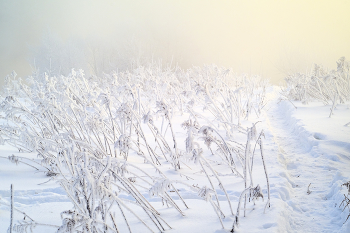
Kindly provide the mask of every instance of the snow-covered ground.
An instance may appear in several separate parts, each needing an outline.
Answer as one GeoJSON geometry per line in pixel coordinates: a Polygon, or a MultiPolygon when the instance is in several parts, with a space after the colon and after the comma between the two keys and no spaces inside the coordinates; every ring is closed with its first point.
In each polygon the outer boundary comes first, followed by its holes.
{"type": "MultiPolygon", "coordinates": [[[[254,204],[248,203],[246,217],[241,214],[239,227],[236,232],[350,232],[350,219],[344,224],[349,212],[339,206],[348,190],[342,184],[350,180],[350,127],[343,126],[350,121],[350,112],[349,105],[338,105],[333,116],[329,118],[329,107],[315,102],[305,106],[298,102],[293,102],[297,109],[290,102],[279,99],[278,87],[269,88],[267,96],[269,103],[265,107],[257,125],[258,131],[263,130],[265,137],[263,141],[266,167],[269,177],[271,197],[271,207],[264,211],[267,197],[266,181],[261,159],[255,161],[257,169],[253,171],[255,185],[260,183],[264,196],[264,201],[259,200],[254,204]]],[[[49,178],[42,172],[38,172],[33,168],[21,163],[15,164],[4,158],[0,158],[0,232],[6,232],[10,222],[10,214],[9,207],[3,204],[10,204],[10,184],[14,185],[14,197],[15,207],[39,223],[61,226],[62,221],[60,217],[61,212],[72,208],[72,204],[62,188],[54,181],[46,182],[49,178]]],[[[173,229],[166,232],[227,232],[231,230],[234,218],[230,212],[224,192],[217,187],[218,196],[221,207],[227,217],[222,220],[226,229],[222,230],[219,220],[210,203],[202,200],[194,193],[179,187],[179,191],[189,207],[187,210],[179,200],[173,197],[184,212],[184,216],[162,204],[159,198],[149,196],[148,192],[142,193],[173,229]]],[[[235,213],[239,196],[244,188],[244,182],[232,176],[219,176],[226,188],[235,213]]],[[[182,166],[181,172],[185,179],[191,179],[201,188],[208,180],[200,169],[194,171],[192,167],[182,166]]],[[[0,156],[7,157],[13,154],[24,157],[36,159],[36,154],[18,153],[18,149],[8,146],[1,146],[0,156]]],[[[162,166],[162,170],[169,179],[179,179],[170,164],[162,166]]],[[[136,219],[130,222],[133,232],[146,232],[146,228],[136,219]]],[[[57,228],[46,226],[38,226],[32,231],[37,232],[55,232],[57,228]]],[[[179,127],[174,127],[176,135],[180,138],[181,144],[185,139],[185,131],[179,127]]],[[[120,232],[128,232],[127,226],[123,223],[123,219],[116,219],[120,232]]],[[[23,219],[23,214],[15,211],[14,216],[16,221],[23,219]]],[[[217,173],[221,172],[221,165],[216,163],[214,168],[217,173]]],[[[133,161],[145,169],[149,168],[141,161],[133,161]]],[[[179,119],[177,123],[181,124],[184,119],[179,119]]],[[[242,122],[246,125],[251,122],[242,122]]]]}
{"type": "Polygon", "coordinates": [[[277,159],[283,170],[279,177],[285,177],[285,181],[279,188],[281,193],[280,198],[284,201],[283,206],[280,210],[284,220],[279,223],[279,228],[289,232],[350,232],[350,221],[344,223],[349,213],[347,209],[343,212],[339,205],[347,192],[346,187],[340,185],[349,181],[350,175],[350,127],[344,126],[350,121],[350,113],[349,104],[338,105],[333,116],[329,118],[330,106],[325,106],[321,103],[312,103],[303,106],[300,102],[294,102],[294,106],[289,102],[276,99],[271,102],[270,109],[267,113],[269,128],[274,136],[274,140],[278,148],[277,159]]]}

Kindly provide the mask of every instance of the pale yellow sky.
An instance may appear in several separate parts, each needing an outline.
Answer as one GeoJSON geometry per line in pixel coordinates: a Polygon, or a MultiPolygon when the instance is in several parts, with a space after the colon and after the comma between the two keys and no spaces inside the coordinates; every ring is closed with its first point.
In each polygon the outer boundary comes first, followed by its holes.
{"type": "Polygon", "coordinates": [[[75,38],[98,41],[106,46],[114,46],[113,43],[124,43],[120,38],[135,38],[150,51],[160,57],[173,57],[174,61],[185,68],[190,66],[213,63],[231,68],[236,72],[259,74],[271,79],[274,84],[280,82],[288,72],[305,71],[315,62],[332,69],[336,67],[336,60],[342,56],[350,59],[350,0],[319,0],[315,1],[285,0],[247,1],[229,0],[129,0],[20,0],[0,0],[0,81],[14,69],[21,77],[30,74],[31,51],[41,42],[44,31],[48,29],[64,39],[75,38]]]}

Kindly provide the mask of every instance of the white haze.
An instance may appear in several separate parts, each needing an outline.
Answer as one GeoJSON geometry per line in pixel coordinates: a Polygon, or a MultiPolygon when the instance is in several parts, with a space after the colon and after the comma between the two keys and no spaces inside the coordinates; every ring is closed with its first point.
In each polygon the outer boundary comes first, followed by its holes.
{"type": "Polygon", "coordinates": [[[29,75],[33,71],[34,65],[40,65],[40,58],[47,58],[47,50],[43,50],[46,37],[59,42],[62,47],[57,47],[55,52],[67,53],[61,59],[69,68],[69,63],[91,71],[91,54],[95,52],[99,56],[110,58],[104,59],[114,63],[101,66],[99,72],[103,72],[104,67],[111,69],[130,65],[130,61],[135,58],[142,58],[146,61],[161,58],[165,63],[171,62],[185,68],[192,66],[213,63],[230,68],[237,73],[259,74],[270,79],[275,83],[281,82],[287,73],[300,71],[304,72],[311,67],[312,63],[318,63],[330,68],[335,68],[335,61],[342,56],[350,58],[350,17],[348,13],[350,1],[225,1],[189,0],[185,1],[141,0],[120,1],[104,0],[62,0],[58,1],[48,0],[16,1],[0,0],[0,79],[2,84],[5,76],[14,70],[21,76],[29,75]],[[67,55],[71,60],[67,62],[67,55]]]}

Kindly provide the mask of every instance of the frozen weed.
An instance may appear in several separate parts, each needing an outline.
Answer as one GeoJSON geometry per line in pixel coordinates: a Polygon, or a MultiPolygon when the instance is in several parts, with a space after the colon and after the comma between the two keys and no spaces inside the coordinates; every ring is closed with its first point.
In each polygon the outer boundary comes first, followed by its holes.
{"type": "MultiPolygon", "coordinates": [[[[268,178],[263,153],[262,137],[257,138],[256,126],[246,129],[242,127],[242,119],[250,120],[252,114],[259,116],[266,103],[265,94],[267,82],[259,77],[236,77],[229,70],[215,66],[194,67],[188,71],[165,69],[156,65],[148,67],[140,67],[131,72],[114,73],[103,77],[93,76],[86,78],[82,70],[77,71],[73,70],[67,77],[57,77],[46,74],[35,78],[29,77],[26,85],[14,76],[7,78],[5,88],[5,98],[1,98],[0,110],[5,119],[0,126],[0,144],[6,143],[17,147],[20,151],[37,153],[41,161],[36,163],[47,170],[45,174],[53,180],[58,181],[75,207],[61,213],[62,225],[58,228],[58,232],[120,232],[117,219],[121,219],[131,233],[134,226],[130,223],[137,218],[149,232],[164,231],[171,228],[147,199],[146,194],[158,196],[182,215],[186,214],[177,202],[182,202],[184,208],[188,207],[177,186],[179,185],[196,193],[206,201],[210,202],[223,227],[224,212],[221,207],[217,193],[218,188],[224,192],[232,216],[234,215],[231,200],[226,187],[209,156],[229,169],[234,178],[245,180],[245,189],[241,195],[238,205],[248,197],[251,202],[263,195],[259,185],[253,186],[253,161],[252,143],[259,144],[269,190],[268,178]],[[194,186],[196,180],[180,172],[184,169],[192,170],[199,167],[206,178],[206,185],[202,188],[194,186]],[[178,139],[177,131],[180,127],[173,118],[187,113],[190,118],[181,125],[186,131],[186,140],[183,146],[178,139]],[[170,180],[162,170],[165,164],[171,164],[180,180],[170,180]],[[141,158],[149,169],[142,169],[134,162],[141,158]],[[199,112],[201,107],[215,120],[210,120],[199,112]],[[237,134],[247,135],[247,140],[243,142],[236,139],[237,134]],[[195,163],[188,165],[184,155],[189,155],[195,163]],[[177,195],[178,201],[172,195],[177,195]],[[128,197],[123,199],[121,194],[128,197]],[[199,124],[206,121],[206,125],[199,124]]],[[[17,230],[22,231],[36,227],[35,223],[22,221],[17,224],[17,230]]],[[[21,158],[13,155],[8,158],[14,163],[23,162],[21,158]]],[[[235,217],[238,225],[239,210],[235,217]]]]}

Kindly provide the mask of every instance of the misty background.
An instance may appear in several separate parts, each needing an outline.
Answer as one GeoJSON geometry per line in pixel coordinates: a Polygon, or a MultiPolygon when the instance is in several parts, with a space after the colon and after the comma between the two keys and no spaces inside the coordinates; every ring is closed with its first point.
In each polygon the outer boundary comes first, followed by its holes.
{"type": "Polygon", "coordinates": [[[86,74],[100,75],[115,70],[121,71],[151,62],[160,60],[165,64],[177,65],[185,69],[193,65],[198,66],[214,63],[229,68],[238,73],[258,74],[271,80],[275,84],[279,84],[288,73],[309,71],[314,62],[330,69],[336,68],[336,61],[343,56],[350,60],[350,1],[345,0],[293,1],[279,0],[254,1],[222,0],[218,1],[196,0],[79,0],[0,0],[0,85],[4,84],[4,78],[14,70],[21,77],[30,75],[33,71],[67,75],[71,68],[84,69],[86,74]]]}

